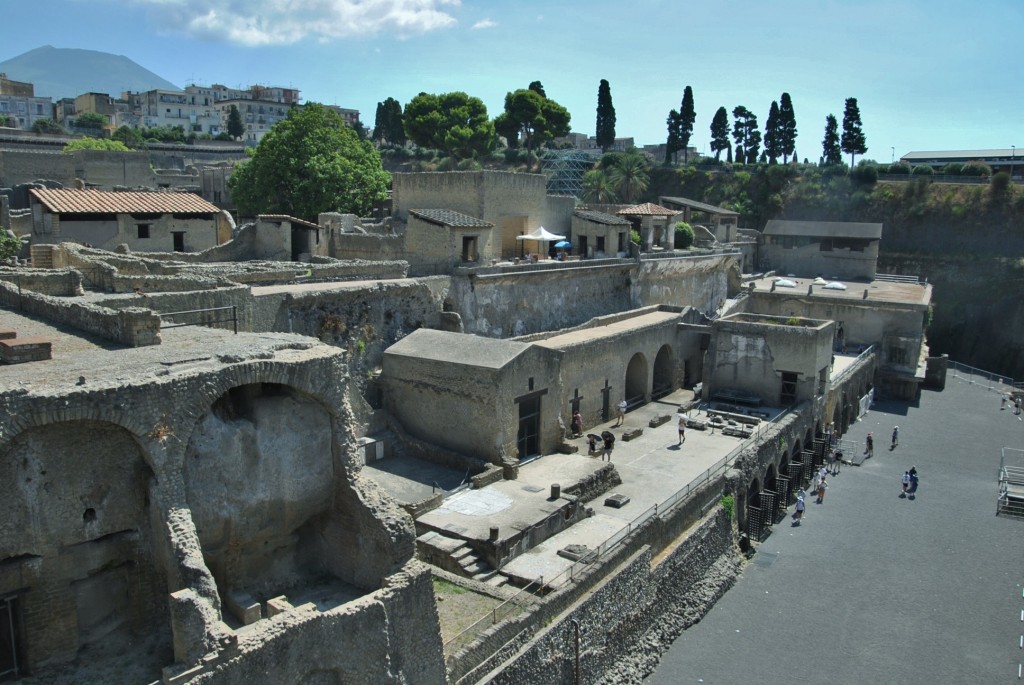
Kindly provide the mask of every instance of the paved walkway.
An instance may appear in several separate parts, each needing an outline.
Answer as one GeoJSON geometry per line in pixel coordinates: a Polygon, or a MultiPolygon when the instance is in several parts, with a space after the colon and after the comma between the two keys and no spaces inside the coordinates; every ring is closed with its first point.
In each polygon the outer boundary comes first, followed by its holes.
{"type": "Polygon", "coordinates": [[[929,683],[1016,683],[1024,651],[1020,648],[1024,626],[1024,520],[995,517],[998,466],[1002,446],[1024,447],[1024,424],[1010,411],[1000,411],[998,393],[951,378],[945,392],[924,392],[919,407],[882,402],[844,435],[862,442],[869,429],[876,435],[875,456],[859,467],[846,467],[833,480],[822,506],[810,501],[802,526],[792,527],[785,520],[761,546],[737,583],[701,622],[677,639],[647,682],[654,684],[717,683],[929,683]],[[917,498],[899,498],[901,474],[915,464],[922,478],[917,498]],[[890,452],[889,445],[893,425],[900,426],[900,445],[890,452]]]}

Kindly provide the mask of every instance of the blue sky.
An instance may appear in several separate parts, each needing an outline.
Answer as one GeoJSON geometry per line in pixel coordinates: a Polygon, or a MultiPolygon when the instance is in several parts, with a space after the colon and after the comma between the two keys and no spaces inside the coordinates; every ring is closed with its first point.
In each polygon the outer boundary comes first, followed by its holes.
{"type": "Polygon", "coordinates": [[[229,0],[47,0],[44,20],[37,4],[0,0],[0,62],[42,45],[100,50],[124,55],[177,85],[219,83],[233,87],[258,83],[299,88],[304,99],[360,109],[364,123],[372,127],[376,103],[390,96],[404,104],[421,91],[436,93],[460,90],[482,99],[492,117],[501,112],[505,93],[541,80],[549,97],[570,109],[573,130],[593,135],[599,79],[609,80],[617,116],[616,135],[634,137],[638,145],[664,142],[668,110],[679,107],[685,85],[693,88],[697,114],[691,145],[707,151],[710,121],[718,107],[745,106],[757,115],[762,130],[772,101],[790,92],[798,125],[797,153],[814,161],[819,157],[827,113],[841,120],[845,98],[857,97],[869,149],[866,157],[886,162],[909,151],[1023,147],[1024,85],[1019,36],[1024,23],[1023,0],[689,0],[564,0],[229,0]]]}

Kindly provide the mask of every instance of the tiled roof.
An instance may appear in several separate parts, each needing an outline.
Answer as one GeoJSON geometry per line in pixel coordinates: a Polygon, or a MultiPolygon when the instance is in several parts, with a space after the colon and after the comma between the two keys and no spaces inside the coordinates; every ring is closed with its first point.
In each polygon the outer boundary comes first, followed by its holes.
{"type": "Polygon", "coordinates": [[[673,216],[679,213],[678,211],[669,209],[650,202],[627,207],[618,211],[616,214],[630,216],[673,216]]]}
{"type": "Polygon", "coordinates": [[[261,221],[282,222],[286,221],[292,224],[311,229],[321,230],[323,228],[317,224],[287,215],[273,214],[261,214],[256,216],[261,221]]]}
{"type": "Polygon", "coordinates": [[[594,210],[575,210],[574,215],[582,219],[595,223],[609,225],[630,225],[629,221],[621,217],[594,210]]]}
{"type": "Polygon", "coordinates": [[[873,240],[881,240],[883,224],[879,223],[780,220],[769,220],[763,232],[767,236],[804,236],[824,238],[849,238],[873,240]]]}
{"type": "Polygon", "coordinates": [[[34,189],[30,193],[49,210],[55,213],[79,214],[84,213],[99,214],[122,213],[185,213],[216,214],[220,212],[219,208],[192,193],[174,192],[117,192],[90,190],[60,189],[34,189]]]}
{"type": "Polygon", "coordinates": [[[410,209],[409,213],[421,219],[441,226],[467,228],[493,228],[493,224],[474,217],[451,210],[443,209],[410,209]]]}

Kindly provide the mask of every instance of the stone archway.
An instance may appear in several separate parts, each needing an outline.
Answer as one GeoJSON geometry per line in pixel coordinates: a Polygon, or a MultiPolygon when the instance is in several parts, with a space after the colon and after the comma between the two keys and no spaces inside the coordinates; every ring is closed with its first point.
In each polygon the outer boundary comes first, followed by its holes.
{"type": "Polygon", "coordinates": [[[671,347],[666,344],[660,348],[655,358],[652,381],[652,391],[651,395],[652,399],[658,399],[671,393],[675,388],[675,369],[674,356],[671,347]]]}
{"type": "Polygon", "coordinates": [[[195,427],[186,448],[183,467],[184,486],[206,563],[217,583],[225,606],[231,607],[230,596],[251,596],[264,601],[297,586],[309,586],[329,579],[321,527],[334,505],[335,477],[332,416],[320,402],[287,386],[274,383],[254,383],[231,388],[217,399],[195,427]]]}
{"type": "Polygon", "coordinates": [[[627,366],[625,382],[625,397],[631,408],[647,402],[649,398],[648,380],[649,376],[647,358],[641,353],[636,353],[631,358],[627,366]]]}
{"type": "Polygon", "coordinates": [[[31,427],[14,437],[0,456],[0,520],[10,524],[0,556],[0,564],[13,572],[0,575],[0,596],[15,591],[21,622],[16,628],[15,640],[24,640],[27,669],[79,659],[113,666],[130,652],[134,661],[158,674],[160,668],[174,658],[167,607],[167,577],[155,554],[150,499],[155,480],[143,447],[129,430],[105,421],[78,419],[31,427]]]}

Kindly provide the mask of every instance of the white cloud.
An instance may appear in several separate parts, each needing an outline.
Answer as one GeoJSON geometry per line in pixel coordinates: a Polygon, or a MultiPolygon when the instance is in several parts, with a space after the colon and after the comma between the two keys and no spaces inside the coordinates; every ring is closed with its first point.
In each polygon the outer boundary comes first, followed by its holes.
{"type": "Polygon", "coordinates": [[[325,42],[341,38],[364,36],[387,32],[402,37],[453,27],[457,22],[448,10],[459,6],[462,0],[136,0],[142,4],[150,5],[160,27],[209,40],[218,40],[246,46],[286,45],[306,40],[325,42]]]}
{"type": "Polygon", "coordinates": [[[476,22],[471,28],[475,30],[492,28],[497,26],[498,24],[489,18],[484,19],[476,22]]]}

